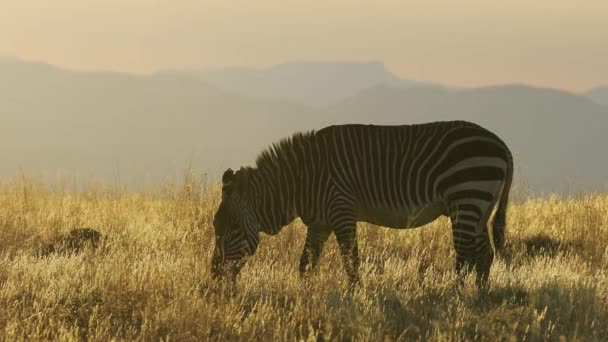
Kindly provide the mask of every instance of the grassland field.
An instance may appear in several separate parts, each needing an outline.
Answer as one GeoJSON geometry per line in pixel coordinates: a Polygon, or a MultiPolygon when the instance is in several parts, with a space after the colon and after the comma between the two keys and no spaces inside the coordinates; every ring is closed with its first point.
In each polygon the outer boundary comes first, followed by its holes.
{"type": "Polygon", "coordinates": [[[182,341],[231,340],[453,340],[565,340],[608,341],[608,192],[585,193],[569,196],[528,197],[513,201],[509,206],[506,250],[496,257],[491,272],[489,294],[481,295],[475,290],[472,277],[468,277],[463,288],[458,287],[454,266],[454,253],[448,219],[440,219],[422,228],[398,231],[359,224],[362,284],[351,294],[333,236],[326,246],[318,271],[305,280],[300,279],[297,268],[307,228],[297,220],[275,237],[264,236],[256,254],[249,259],[235,286],[211,280],[210,262],[214,241],[212,219],[220,200],[220,185],[192,175],[183,182],[165,184],[154,189],[129,191],[117,187],[89,184],[76,190],[67,182],[48,183],[24,177],[0,183],[0,340],[178,340],[182,341]],[[96,249],[89,247],[79,253],[40,254],[41,249],[69,230],[81,227],[95,228],[106,237],[96,249]]]}

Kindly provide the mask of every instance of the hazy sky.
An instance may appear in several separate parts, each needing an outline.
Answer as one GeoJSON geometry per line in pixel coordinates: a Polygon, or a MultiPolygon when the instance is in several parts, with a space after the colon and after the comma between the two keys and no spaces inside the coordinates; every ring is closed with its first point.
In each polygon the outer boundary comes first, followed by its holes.
{"type": "Polygon", "coordinates": [[[238,65],[266,66],[287,61],[302,60],[383,60],[392,71],[405,78],[442,82],[454,85],[476,85],[517,82],[576,90],[583,90],[599,84],[608,84],[608,0],[584,0],[432,1],[355,0],[323,1],[259,0],[252,1],[158,0],[0,0],[0,54],[41,61],[69,68],[117,70],[135,72],[147,72],[163,68],[238,65]]]}

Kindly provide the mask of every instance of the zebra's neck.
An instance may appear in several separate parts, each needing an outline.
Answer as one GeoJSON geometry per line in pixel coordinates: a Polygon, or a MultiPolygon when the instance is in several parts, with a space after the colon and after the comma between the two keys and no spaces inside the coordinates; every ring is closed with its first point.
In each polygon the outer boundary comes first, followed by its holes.
{"type": "Polygon", "coordinates": [[[298,133],[273,145],[259,155],[256,161],[257,168],[250,169],[251,173],[249,187],[250,203],[253,203],[260,226],[260,230],[269,234],[277,234],[281,228],[295,219],[299,214],[296,209],[298,205],[298,196],[307,185],[303,175],[307,172],[302,170],[313,161],[310,160],[310,152],[315,140],[315,131],[304,133],[298,133]]]}
{"type": "Polygon", "coordinates": [[[295,209],[295,196],[297,183],[296,176],[287,172],[280,170],[258,169],[253,171],[250,181],[249,202],[253,204],[255,214],[260,225],[259,230],[265,233],[273,235],[278,233],[282,227],[288,224],[295,219],[297,215],[295,209]]]}

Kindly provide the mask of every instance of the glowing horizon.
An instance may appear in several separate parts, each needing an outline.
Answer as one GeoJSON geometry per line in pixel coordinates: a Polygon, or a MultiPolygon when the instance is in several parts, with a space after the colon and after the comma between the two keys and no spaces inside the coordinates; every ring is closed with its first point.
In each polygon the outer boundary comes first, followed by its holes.
{"type": "Polygon", "coordinates": [[[334,1],[315,4],[286,3],[273,0],[236,4],[214,1],[185,0],[180,2],[132,0],[127,4],[118,0],[81,3],[75,0],[59,0],[49,4],[27,0],[4,4],[0,16],[0,54],[27,60],[41,61],[68,69],[107,70],[137,73],[146,73],[169,68],[206,68],[237,65],[261,68],[292,61],[381,61],[399,77],[458,86],[479,86],[491,84],[523,83],[535,86],[545,86],[579,92],[608,83],[608,45],[608,2],[588,1],[583,6],[572,2],[543,0],[532,3],[517,0],[502,5],[475,0],[467,1],[466,5],[433,1],[380,1],[373,4],[362,1],[334,1]]]}

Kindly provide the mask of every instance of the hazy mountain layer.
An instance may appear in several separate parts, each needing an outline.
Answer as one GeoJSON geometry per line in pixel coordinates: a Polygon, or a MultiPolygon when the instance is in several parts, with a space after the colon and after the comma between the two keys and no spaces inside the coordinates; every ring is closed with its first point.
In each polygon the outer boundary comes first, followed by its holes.
{"type": "Polygon", "coordinates": [[[190,165],[197,172],[209,172],[216,175],[225,168],[251,164],[261,149],[274,141],[295,131],[321,127],[334,123],[408,124],[440,120],[464,119],[476,122],[498,133],[511,147],[516,157],[517,177],[527,179],[534,189],[547,191],[587,185],[598,189],[608,183],[608,159],[604,150],[608,144],[608,109],[584,97],[565,92],[514,85],[454,91],[431,87],[412,87],[378,86],[363,90],[335,104],[317,109],[284,101],[255,99],[220,90],[192,77],[169,75],[140,76],[116,73],[89,73],[65,71],[47,65],[0,59],[0,176],[7,177],[22,172],[26,174],[45,174],[52,178],[59,172],[86,178],[95,176],[109,182],[119,180],[133,185],[154,183],[166,176],[178,175],[190,165]]]}
{"type": "Polygon", "coordinates": [[[193,79],[170,76],[138,76],[114,73],[80,73],[61,70],[46,65],[3,60],[0,64],[0,158],[0,175],[13,175],[21,170],[27,173],[44,173],[54,178],[57,170],[86,177],[93,175],[112,180],[120,175],[121,179],[130,183],[153,182],[168,175],[182,172],[189,164],[202,172],[218,172],[223,168],[253,161],[257,153],[263,146],[298,127],[309,128],[306,121],[315,122],[315,113],[301,106],[272,101],[261,101],[228,94],[193,79]]]}
{"type": "Polygon", "coordinates": [[[385,124],[419,123],[438,120],[470,120],[491,129],[503,138],[511,148],[516,158],[517,176],[526,179],[535,190],[575,190],[583,186],[599,187],[608,184],[608,159],[605,150],[608,145],[608,109],[580,96],[560,91],[516,85],[489,87],[450,92],[434,88],[397,89],[388,87],[377,87],[364,92],[328,109],[336,122],[351,122],[385,124]]]}
{"type": "Polygon", "coordinates": [[[256,69],[244,67],[231,67],[200,71],[192,70],[181,70],[166,72],[165,74],[186,76],[198,79],[218,88],[251,97],[270,99],[279,99],[314,106],[322,106],[338,102],[354,94],[370,87],[383,84],[404,87],[418,85],[416,81],[402,80],[386,69],[382,62],[300,62],[282,64],[266,69],[256,69]]]}
{"type": "Polygon", "coordinates": [[[608,86],[602,86],[593,89],[585,93],[586,96],[590,98],[596,102],[605,106],[608,106],[608,86]]]}

